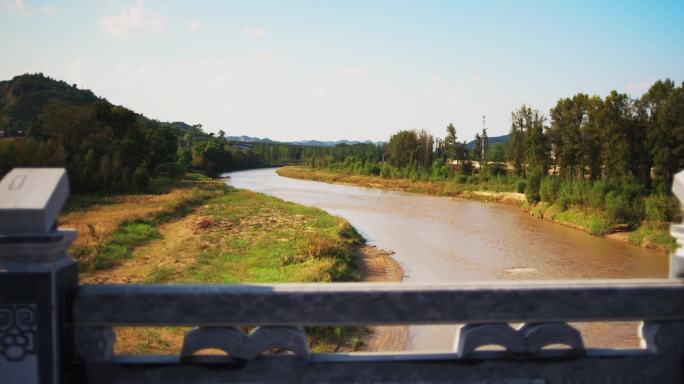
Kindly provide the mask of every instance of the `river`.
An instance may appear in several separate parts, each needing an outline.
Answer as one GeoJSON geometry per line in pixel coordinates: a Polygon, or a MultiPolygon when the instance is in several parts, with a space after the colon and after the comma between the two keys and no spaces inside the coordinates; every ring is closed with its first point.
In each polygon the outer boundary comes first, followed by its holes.
{"type": "MultiPolygon", "coordinates": [[[[666,254],[633,246],[617,240],[595,237],[574,229],[536,219],[516,207],[472,201],[459,198],[440,197],[353,186],[294,179],[279,176],[273,168],[228,173],[228,184],[266,194],[304,205],[317,207],[348,220],[372,245],[396,252],[393,256],[405,269],[405,281],[416,282],[612,278],[663,278],[667,276],[668,258],[666,254]]],[[[449,350],[452,346],[456,327],[440,326],[410,326],[408,350],[449,350]]],[[[635,324],[606,324],[587,328],[581,326],[582,332],[592,339],[587,343],[599,346],[628,346],[636,340],[635,324]]]]}

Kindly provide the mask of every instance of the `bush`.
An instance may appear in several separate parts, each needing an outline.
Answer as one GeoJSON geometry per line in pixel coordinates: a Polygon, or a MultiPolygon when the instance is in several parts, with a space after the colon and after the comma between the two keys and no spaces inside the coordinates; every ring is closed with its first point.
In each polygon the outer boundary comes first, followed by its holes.
{"type": "Polygon", "coordinates": [[[528,200],[535,202],[540,201],[540,189],[542,178],[542,173],[539,171],[534,171],[530,176],[527,184],[525,190],[525,194],[528,200]]]}
{"type": "Polygon", "coordinates": [[[565,194],[562,194],[562,195],[558,197],[555,204],[559,207],[561,211],[565,211],[566,210],[570,207],[572,200],[570,196],[565,194]]]}
{"type": "Polygon", "coordinates": [[[542,201],[545,201],[553,204],[557,200],[559,191],[559,178],[551,176],[550,177],[546,177],[541,180],[539,188],[539,196],[542,201]]]}
{"type": "Polygon", "coordinates": [[[632,199],[628,192],[615,190],[608,193],[605,198],[605,208],[606,212],[613,223],[618,223],[635,224],[639,222],[643,219],[643,204],[639,197],[632,199]]]}
{"type": "Polygon", "coordinates": [[[589,190],[588,194],[587,201],[589,205],[595,208],[599,208],[603,206],[605,199],[605,197],[608,192],[608,187],[606,183],[602,181],[595,181],[589,190]]]}
{"type": "Polygon", "coordinates": [[[383,163],[380,169],[380,176],[383,178],[390,178],[392,175],[392,171],[390,167],[387,163],[383,163]]]}
{"type": "Polygon", "coordinates": [[[600,217],[596,215],[592,215],[589,220],[588,229],[590,234],[597,236],[601,236],[610,232],[611,230],[611,226],[605,220],[600,217]]]}
{"type": "Polygon", "coordinates": [[[177,180],[181,178],[185,175],[185,170],[183,166],[181,164],[177,163],[172,163],[168,165],[168,177],[174,180],[177,180]]]}
{"type": "Polygon", "coordinates": [[[516,184],[516,192],[519,193],[524,193],[526,188],[526,182],[523,180],[518,180],[516,184]]]}
{"type": "Polygon", "coordinates": [[[132,176],[132,184],[136,191],[144,191],[149,187],[150,176],[146,164],[143,163],[136,169],[132,176]]]}
{"type": "Polygon", "coordinates": [[[681,215],[679,202],[674,196],[662,195],[653,195],[646,198],[644,203],[645,209],[645,218],[650,221],[657,222],[670,222],[677,221],[681,215]]]}

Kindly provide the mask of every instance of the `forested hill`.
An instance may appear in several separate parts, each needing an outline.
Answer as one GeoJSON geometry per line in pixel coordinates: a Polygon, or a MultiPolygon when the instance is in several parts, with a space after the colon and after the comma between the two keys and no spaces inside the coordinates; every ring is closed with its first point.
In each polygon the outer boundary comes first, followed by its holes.
{"type": "Polygon", "coordinates": [[[39,74],[25,74],[8,81],[0,81],[0,128],[9,132],[26,131],[37,124],[38,117],[48,103],[57,101],[72,105],[83,105],[95,102],[99,99],[89,90],[78,89],[75,85],[70,85],[63,81],[58,81],[39,74]]]}
{"type": "MultiPolygon", "coordinates": [[[[85,106],[94,104],[98,102],[103,105],[114,107],[106,98],[96,96],[91,90],[78,88],[76,84],[69,84],[64,81],[54,79],[40,73],[19,75],[8,81],[0,81],[0,130],[4,130],[6,134],[11,136],[16,135],[20,130],[25,135],[31,135],[42,127],[40,116],[50,104],[60,104],[66,106],[85,106]]],[[[164,125],[172,129],[178,134],[191,131],[196,131],[197,127],[182,122],[162,123],[131,111],[142,125],[152,128],[164,125]]]]}
{"type": "Polygon", "coordinates": [[[246,150],[229,145],[222,131],[218,136],[203,132],[200,125],[191,125],[181,122],[166,123],[151,119],[121,106],[116,106],[87,90],[38,74],[25,74],[0,83],[0,129],[4,134],[0,139],[0,178],[13,167],[26,166],[66,166],[72,187],[76,192],[146,190],[152,175],[175,176],[189,169],[200,170],[212,175],[232,169],[287,163],[299,160],[301,148],[278,145],[257,145],[246,150]]]}

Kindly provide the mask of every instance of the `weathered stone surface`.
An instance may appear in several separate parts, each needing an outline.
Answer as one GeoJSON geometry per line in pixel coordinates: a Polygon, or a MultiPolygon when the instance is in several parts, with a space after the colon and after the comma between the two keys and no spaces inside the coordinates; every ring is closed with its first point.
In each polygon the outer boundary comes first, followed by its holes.
{"type": "Polygon", "coordinates": [[[56,221],[58,214],[70,193],[66,171],[60,168],[15,168],[6,175],[0,182],[0,234],[6,235],[45,234],[51,232],[56,221]]]}
{"type": "Polygon", "coordinates": [[[524,336],[526,352],[533,355],[538,353],[545,347],[556,344],[561,344],[570,347],[572,352],[579,354],[584,353],[584,346],[581,334],[578,330],[565,323],[527,323],[518,331],[524,336]]]}
{"type": "Polygon", "coordinates": [[[455,348],[460,357],[468,357],[479,348],[493,345],[503,347],[508,353],[517,354],[526,353],[524,336],[507,323],[499,323],[497,324],[469,324],[462,327],[459,332],[458,343],[455,348]]]}
{"type": "Polygon", "coordinates": [[[72,307],[74,323],[81,325],[166,325],[221,326],[259,324],[292,326],[297,325],[432,324],[465,323],[601,321],[684,320],[684,280],[646,280],[568,281],[460,283],[433,285],[419,285],[400,283],[357,283],[202,286],[184,285],[86,285],[79,288],[72,307]]]}
{"type": "Polygon", "coordinates": [[[305,358],[309,355],[308,343],[303,329],[299,327],[258,327],[247,335],[237,327],[200,327],[189,332],[185,337],[181,353],[181,358],[186,359],[202,349],[219,349],[232,358],[244,360],[253,360],[266,352],[274,350],[281,351],[288,351],[300,357],[305,358]]]}

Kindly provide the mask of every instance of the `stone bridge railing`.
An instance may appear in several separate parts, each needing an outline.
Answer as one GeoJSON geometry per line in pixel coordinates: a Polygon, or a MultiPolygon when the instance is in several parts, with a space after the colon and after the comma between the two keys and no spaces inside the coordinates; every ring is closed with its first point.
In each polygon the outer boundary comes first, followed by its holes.
{"type": "MultiPolygon", "coordinates": [[[[243,285],[78,285],[77,263],[65,253],[76,233],[55,228],[54,222],[68,194],[66,175],[62,169],[15,169],[0,182],[0,383],[272,383],[307,382],[343,383],[352,382],[402,383],[682,383],[684,375],[684,289],[682,253],[671,256],[671,279],[649,280],[570,281],[424,285],[367,283],[243,285]],[[372,324],[464,324],[450,353],[311,353],[301,327],[312,325],[367,325],[372,324]],[[115,355],[113,326],[193,326],[177,356],[115,355]],[[641,321],[641,349],[585,349],[581,333],[568,322],[641,321]],[[208,348],[223,350],[227,355],[195,355],[197,351],[208,348]],[[248,334],[242,331],[246,325],[255,326],[248,334]],[[492,345],[503,347],[495,350],[481,348],[492,345]]],[[[684,195],[684,174],[679,174],[673,190],[680,196],[684,195]]],[[[684,240],[682,226],[673,226],[672,234],[684,240]]]]}

